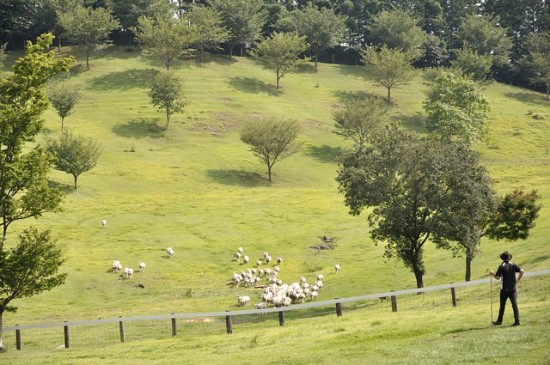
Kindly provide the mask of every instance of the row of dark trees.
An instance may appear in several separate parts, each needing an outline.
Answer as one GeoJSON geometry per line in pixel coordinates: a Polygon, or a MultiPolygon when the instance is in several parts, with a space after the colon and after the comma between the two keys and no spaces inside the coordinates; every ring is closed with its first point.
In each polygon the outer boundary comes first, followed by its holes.
{"type": "MultiPolygon", "coordinates": [[[[87,38],[79,38],[73,33],[86,31],[83,27],[90,22],[80,22],[71,27],[64,14],[73,13],[80,7],[105,10],[110,16],[109,35],[112,41],[125,44],[136,43],[140,21],[146,18],[153,22],[161,14],[187,20],[187,24],[199,26],[202,36],[213,31],[200,41],[195,40],[194,47],[201,52],[225,43],[225,52],[232,54],[236,46],[241,49],[252,46],[256,41],[272,36],[275,31],[295,31],[301,36],[305,36],[314,60],[334,60],[334,54],[338,55],[338,62],[358,63],[361,48],[381,45],[415,52],[415,65],[419,67],[449,65],[451,61],[461,58],[473,64],[483,62],[491,65],[491,76],[498,80],[519,85],[545,86],[541,80],[533,81],[537,71],[530,68],[530,61],[548,48],[550,25],[550,7],[546,0],[396,0],[392,1],[370,0],[300,0],[296,1],[276,0],[45,0],[4,0],[0,5],[0,43],[10,42],[11,47],[21,47],[24,40],[32,39],[47,31],[82,44],[87,38]],[[199,8],[208,8],[215,13],[202,12],[193,17],[185,18],[199,8]]],[[[87,32],[100,32],[102,27],[92,26],[87,32]]]]}

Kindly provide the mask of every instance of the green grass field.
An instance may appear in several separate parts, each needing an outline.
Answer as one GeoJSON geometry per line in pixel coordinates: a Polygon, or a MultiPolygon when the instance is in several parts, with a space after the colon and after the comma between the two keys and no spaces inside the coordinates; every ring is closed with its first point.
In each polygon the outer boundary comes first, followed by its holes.
{"type": "MultiPolygon", "coordinates": [[[[228,285],[233,272],[247,268],[234,260],[233,253],[241,245],[254,262],[266,250],[274,257],[282,256],[281,276],[286,283],[323,272],[327,280],[320,300],[415,287],[414,275],[397,262],[383,260],[383,245],[373,245],[364,216],[349,216],[335,182],[338,152],[352,145],[333,134],[332,108],[342,100],[365,92],[384,96],[386,90],[364,79],[360,67],[322,64],[282,78],[280,91],[275,90],[275,74],[239,56],[232,61],[214,55],[202,66],[190,60],[181,62],[172,70],[182,75],[187,103],[186,111],[172,118],[169,130],[162,134],[149,127],[152,120],[164,118],[149,102],[147,94],[149,78],[160,70],[157,61],[120,49],[111,49],[95,56],[88,71],[79,62],[69,81],[81,84],[83,97],[72,115],[65,119],[65,126],[80,135],[98,138],[104,149],[97,167],[79,178],[79,190],[72,190],[72,176],[54,170],[52,181],[67,191],[62,213],[47,214],[38,220],[13,223],[11,237],[29,224],[50,228],[67,255],[63,270],[69,274],[65,285],[32,298],[14,302],[20,311],[5,315],[5,325],[140,315],[237,310],[235,295],[253,291],[228,285]],[[302,126],[302,152],[274,166],[273,184],[268,183],[265,169],[239,139],[239,127],[247,120],[266,116],[282,116],[297,119],[302,126]],[[126,281],[109,271],[113,258],[136,269],[139,260],[148,263],[145,271],[126,281]],[[319,252],[311,249],[322,235],[336,237],[337,249],[319,252]],[[177,252],[170,260],[164,252],[169,245],[177,252]],[[340,275],[332,274],[335,262],[343,266],[340,275]],[[103,218],[109,222],[105,229],[100,226],[103,218]]],[[[505,354],[519,353],[531,342],[528,361],[518,363],[548,364],[548,320],[539,319],[550,305],[547,297],[540,292],[534,304],[520,300],[520,307],[533,325],[511,330],[488,328],[487,301],[456,309],[433,310],[429,305],[395,315],[382,310],[366,314],[359,310],[343,317],[303,318],[282,328],[250,322],[245,333],[221,334],[171,339],[146,338],[122,344],[108,344],[100,350],[89,347],[67,351],[12,351],[2,355],[17,362],[70,363],[128,363],[139,352],[151,363],[165,363],[171,358],[198,359],[199,363],[257,363],[262,353],[286,350],[282,360],[263,363],[335,363],[342,355],[358,365],[372,356],[372,363],[412,363],[426,355],[426,363],[482,363],[496,363],[505,354]],[[506,348],[503,339],[514,338],[506,348]]],[[[476,146],[501,195],[517,188],[539,191],[543,208],[529,239],[517,242],[482,241],[482,255],[474,260],[472,279],[484,277],[486,268],[498,266],[498,254],[507,248],[526,272],[550,268],[550,253],[546,240],[550,233],[550,152],[550,106],[542,94],[495,83],[483,88],[491,106],[491,141],[476,146]]],[[[410,85],[392,90],[392,116],[410,129],[422,132],[422,104],[426,87],[420,74],[410,85]]],[[[427,247],[425,286],[463,281],[464,258],[453,258],[450,252],[427,247]]],[[[45,133],[58,133],[62,124],[52,109],[46,115],[45,133]]]]}

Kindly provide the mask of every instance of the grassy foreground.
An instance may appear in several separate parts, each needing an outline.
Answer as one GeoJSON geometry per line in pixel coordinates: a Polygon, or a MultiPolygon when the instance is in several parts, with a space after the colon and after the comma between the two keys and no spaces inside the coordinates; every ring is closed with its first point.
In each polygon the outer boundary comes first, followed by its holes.
{"type": "MultiPolygon", "coordinates": [[[[331,109],[345,98],[367,93],[385,95],[385,90],[363,79],[360,67],[320,64],[317,70],[311,67],[282,79],[282,91],[275,91],[273,74],[243,57],[231,62],[215,55],[203,66],[187,60],[174,69],[183,76],[188,105],[184,114],[174,117],[169,130],[162,134],[150,128],[150,122],[160,116],[149,103],[146,84],[158,70],[156,61],[114,48],[92,60],[90,71],[77,65],[70,80],[83,86],[83,98],[65,124],[77,134],[97,138],[104,147],[98,167],[79,178],[79,190],[71,189],[72,176],[54,171],[52,181],[67,190],[63,213],[45,215],[40,220],[13,224],[12,236],[29,224],[50,228],[67,255],[64,271],[70,273],[66,285],[35,297],[18,301],[19,313],[5,315],[6,325],[126,316],[236,309],[235,294],[254,294],[252,290],[228,286],[232,272],[246,269],[232,258],[237,247],[242,246],[254,262],[266,250],[274,257],[284,256],[281,275],[286,283],[323,272],[327,280],[320,300],[415,287],[414,276],[398,262],[386,262],[382,257],[383,245],[375,246],[369,238],[364,216],[350,217],[336,186],[336,156],[350,144],[332,133],[331,109]],[[301,153],[275,166],[273,184],[268,183],[264,169],[239,140],[239,128],[246,119],[280,115],[297,119],[303,127],[301,138],[306,145],[301,153]],[[114,258],[135,269],[139,260],[147,263],[146,271],[126,281],[108,270],[114,258]],[[336,236],[336,250],[318,252],[309,247],[320,243],[320,235],[336,236]],[[170,260],[163,250],[170,245],[177,254],[170,260]],[[343,267],[338,277],[332,272],[335,262],[343,267]],[[100,225],[103,218],[109,222],[105,230],[100,225]]],[[[272,353],[266,363],[331,363],[343,356],[358,364],[371,355],[374,363],[408,363],[403,354],[392,356],[394,347],[404,348],[408,354],[421,354],[433,363],[454,363],[477,356],[481,364],[495,362],[504,353],[517,353],[519,363],[538,364],[548,354],[539,341],[548,342],[548,320],[509,331],[487,327],[487,304],[433,311],[431,306],[395,317],[386,314],[353,312],[341,318],[303,319],[282,328],[262,329],[251,324],[250,331],[236,331],[232,337],[225,334],[111,344],[74,351],[27,351],[6,355],[15,360],[78,363],[144,358],[149,362],[166,363],[168,358],[199,359],[198,363],[251,363],[260,361],[261,353],[272,353]],[[529,362],[520,361],[525,342],[534,343],[529,362]],[[505,348],[502,338],[514,338],[512,331],[524,340],[505,348]],[[291,351],[291,344],[299,349],[279,362],[274,354],[291,351]]],[[[550,194],[550,107],[542,95],[505,85],[491,84],[484,89],[491,105],[492,140],[476,146],[501,195],[516,188],[539,190],[544,207],[529,240],[511,243],[482,241],[483,254],[474,260],[473,279],[483,277],[487,267],[496,268],[500,251],[509,249],[516,262],[529,271],[550,268],[550,257],[546,239],[550,234],[550,214],[547,207],[550,194]]],[[[413,130],[420,131],[425,86],[420,76],[409,85],[392,91],[394,118],[413,130]]],[[[427,247],[425,286],[463,281],[464,259],[452,257],[451,253],[427,247]]],[[[538,318],[549,308],[548,298],[542,297],[536,302],[521,306],[538,318]]],[[[52,109],[47,114],[46,134],[60,132],[60,120],[52,109]]]]}

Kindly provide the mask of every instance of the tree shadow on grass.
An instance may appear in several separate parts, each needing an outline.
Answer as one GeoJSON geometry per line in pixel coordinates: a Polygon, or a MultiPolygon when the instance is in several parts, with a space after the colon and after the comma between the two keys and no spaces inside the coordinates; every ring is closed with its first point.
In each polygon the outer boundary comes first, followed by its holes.
{"type": "Polygon", "coordinates": [[[546,100],[545,94],[537,94],[533,92],[508,92],[504,94],[507,97],[512,98],[523,103],[540,106],[544,106],[546,107],[550,106],[550,102],[546,100]]]}
{"type": "Polygon", "coordinates": [[[417,113],[413,115],[404,115],[394,116],[393,118],[400,122],[406,129],[419,133],[426,133],[425,119],[426,117],[420,113],[417,113]]]}
{"type": "Polygon", "coordinates": [[[255,78],[247,77],[233,77],[229,79],[229,84],[234,88],[243,92],[252,93],[265,93],[272,96],[278,96],[282,94],[282,92],[276,89],[275,86],[267,84],[266,83],[255,78]]]}
{"type": "Polygon", "coordinates": [[[334,92],[334,95],[338,98],[340,102],[363,101],[372,98],[386,100],[386,99],[377,94],[371,93],[364,91],[355,91],[339,90],[334,92]]]}
{"type": "Polygon", "coordinates": [[[251,187],[268,186],[270,185],[268,179],[256,172],[245,171],[243,170],[221,169],[215,170],[207,170],[207,177],[219,183],[227,185],[236,185],[244,187],[251,187]]]}
{"type": "MultiPolygon", "coordinates": [[[[48,180],[48,186],[51,188],[58,189],[62,191],[64,195],[66,195],[71,194],[75,192],[74,185],[70,184],[61,183],[56,181],[48,180]]],[[[67,174],[67,175],[71,180],[73,179],[72,175],[67,174]]]]}
{"type": "Polygon", "coordinates": [[[139,139],[147,137],[152,138],[160,138],[164,136],[165,129],[157,124],[158,118],[149,119],[143,118],[142,119],[136,120],[131,121],[125,124],[120,124],[116,125],[112,128],[113,132],[122,137],[128,138],[139,139]]]}
{"type": "Polygon", "coordinates": [[[308,149],[307,154],[323,162],[334,163],[338,162],[339,156],[343,153],[344,149],[340,147],[334,147],[327,145],[323,145],[321,146],[310,146],[308,149]]]}
{"type": "Polygon", "coordinates": [[[318,72],[318,70],[313,63],[305,63],[300,65],[299,65],[294,72],[296,73],[303,74],[313,74],[318,72]]]}
{"type": "Polygon", "coordinates": [[[160,71],[156,69],[133,69],[119,72],[113,72],[93,79],[88,84],[89,89],[99,90],[114,89],[127,90],[133,88],[138,88],[148,86],[152,80],[160,71]]]}

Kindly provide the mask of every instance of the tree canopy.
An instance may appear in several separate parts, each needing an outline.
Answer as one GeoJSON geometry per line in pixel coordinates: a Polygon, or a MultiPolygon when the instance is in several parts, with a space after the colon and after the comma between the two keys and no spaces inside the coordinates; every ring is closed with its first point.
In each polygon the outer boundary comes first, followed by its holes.
{"type": "Polygon", "coordinates": [[[426,271],[424,264],[424,246],[431,241],[439,248],[453,248],[458,236],[469,236],[475,231],[470,224],[455,225],[456,221],[474,222],[483,215],[491,198],[491,191],[486,171],[479,163],[476,153],[461,143],[442,143],[434,139],[416,137],[392,125],[370,138],[371,146],[344,154],[340,165],[337,178],[340,193],[344,194],[346,206],[350,208],[350,214],[359,215],[365,208],[370,208],[367,220],[371,230],[371,236],[374,241],[385,243],[384,257],[398,259],[414,273],[418,289],[424,286],[423,277],[426,271]]]}
{"type": "Polygon", "coordinates": [[[300,55],[307,49],[307,45],[305,41],[305,36],[300,37],[295,33],[274,33],[271,37],[264,40],[258,44],[250,54],[265,67],[275,71],[276,75],[276,88],[279,89],[280,83],[280,79],[289,73],[295,70],[299,65],[304,63],[307,59],[301,59],[300,55]]]}
{"type": "Polygon", "coordinates": [[[298,152],[301,146],[296,140],[300,131],[297,121],[291,119],[275,118],[270,118],[262,120],[253,120],[246,122],[241,131],[241,141],[249,145],[252,152],[257,157],[267,166],[268,180],[272,182],[272,168],[278,162],[298,152]]]}

